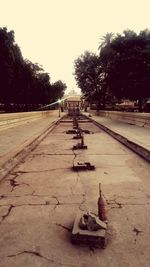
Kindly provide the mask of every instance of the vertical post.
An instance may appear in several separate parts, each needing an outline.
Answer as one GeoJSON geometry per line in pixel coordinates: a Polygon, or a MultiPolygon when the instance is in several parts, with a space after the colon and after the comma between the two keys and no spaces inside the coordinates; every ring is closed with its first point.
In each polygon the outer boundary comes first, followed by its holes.
{"type": "Polygon", "coordinates": [[[60,116],[60,101],[59,103],[59,118],[60,116]]]}
{"type": "Polygon", "coordinates": [[[61,100],[59,98],[58,102],[59,106],[59,118],[60,116],[60,106],[61,100]]]}

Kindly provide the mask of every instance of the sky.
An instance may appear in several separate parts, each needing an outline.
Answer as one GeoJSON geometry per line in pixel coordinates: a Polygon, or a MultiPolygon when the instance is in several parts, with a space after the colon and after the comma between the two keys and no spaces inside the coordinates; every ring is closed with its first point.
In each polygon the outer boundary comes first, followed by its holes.
{"type": "Polygon", "coordinates": [[[28,59],[43,66],[44,70],[50,74],[51,80],[52,83],[58,80],[61,80],[67,84],[67,92],[73,90],[80,92],[73,75],[74,69],[74,60],[76,59],[87,50],[98,54],[98,47],[100,43],[100,38],[106,34],[107,32],[120,33],[127,29],[133,30],[138,33],[141,29],[150,28],[150,0],[66,0],[0,0],[0,27],[6,27],[10,30],[14,30],[16,43],[18,44],[22,51],[23,57],[28,59]]]}

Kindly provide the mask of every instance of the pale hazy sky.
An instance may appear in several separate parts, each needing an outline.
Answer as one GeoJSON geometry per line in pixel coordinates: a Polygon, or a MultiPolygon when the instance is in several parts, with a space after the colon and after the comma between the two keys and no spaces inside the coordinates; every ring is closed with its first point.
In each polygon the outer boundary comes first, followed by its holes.
{"type": "Polygon", "coordinates": [[[76,58],[86,50],[92,51],[98,53],[98,47],[101,36],[108,32],[119,33],[126,29],[130,29],[138,32],[146,28],[150,28],[150,0],[80,0],[0,0],[0,27],[3,27],[7,26],[9,30],[14,30],[16,42],[20,47],[24,58],[27,58],[34,63],[38,63],[42,65],[45,71],[49,73],[51,78],[51,82],[55,82],[56,80],[60,79],[66,83],[69,91],[73,89],[78,90],[74,78],[72,74],[74,70],[73,63],[76,58]]]}

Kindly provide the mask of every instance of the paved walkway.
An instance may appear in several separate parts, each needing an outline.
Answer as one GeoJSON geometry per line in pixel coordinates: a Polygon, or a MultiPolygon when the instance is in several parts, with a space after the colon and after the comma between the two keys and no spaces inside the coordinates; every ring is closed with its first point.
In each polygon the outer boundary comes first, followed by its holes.
{"type": "Polygon", "coordinates": [[[120,134],[134,142],[150,150],[150,128],[145,128],[140,126],[128,124],[129,123],[122,122],[117,120],[113,120],[109,118],[105,117],[96,116],[92,116],[93,119],[101,124],[102,124],[112,130],[119,134],[120,134]]]}
{"type": "Polygon", "coordinates": [[[39,140],[44,137],[46,133],[48,128],[55,122],[59,119],[58,114],[58,110],[54,110],[48,115],[33,121],[27,121],[23,124],[19,125],[6,129],[0,131],[0,180],[4,178],[6,176],[10,169],[11,169],[25,156],[26,156],[29,151],[33,149],[34,145],[37,145],[39,140]]]}
{"type": "MultiPolygon", "coordinates": [[[[41,119],[39,119],[35,121],[29,121],[23,125],[16,126],[12,128],[7,129],[0,131],[0,158],[1,158],[12,151],[15,150],[28,141],[31,140],[39,135],[46,129],[50,126],[50,124],[58,119],[58,111],[56,110],[51,113],[52,114],[41,119]]],[[[113,120],[107,117],[104,117],[92,115],[92,119],[108,128],[113,131],[123,136],[133,142],[149,150],[150,150],[150,128],[146,128],[139,126],[133,125],[116,120],[113,120]]],[[[89,113],[85,113],[86,116],[89,113]]]]}
{"type": "Polygon", "coordinates": [[[33,151],[15,168],[11,172],[1,183],[0,190],[0,267],[118,267],[150,267],[150,231],[149,227],[150,201],[150,178],[149,180],[150,166],[146,161],[142,160],[135,154],[99,129],[90,122],[81,123],[85,129],[91,129],[93,133],[85,136],[85,140],[89,149],[72,151],[72,147],[77,143],[70,135],[64,133],[72,127],[72,123],[59,123],[52,132],[45,137],[33,151]],[[71,232],[77,213],[90,211],[97,215],[98,211],[97,203],[99,196],[99,183],[101,183],[103,195],[107,203],[106,207],[108,220],[107,241],[106,249],[95,248],[92,244],[86,244],[83,246],[71,244],[71,232]],[[72,172],[72,166],[78,162],[90,162],[96,167],[95,171],[90,171],[72,172]]]}
{"type": "Polygon", "coordinates": [[[7,154],[23,145],[30,140],[37,137],[38,136],[45,130],[50,126],[50,124],[58,119],[58,111],[56,110],[49,115],[45,117],[38,119],[34,121],[30,121],[30,120],[24,124],[18,125],[11,128],[0,131],[0,158],[5,156],[7,154]]]}
{"type": "Polygon", "coordinates": [[[136,144],[136,145],[142,147],[147,153],[149,150],[149,154],[148,156],[150,160],[150,128],[145,128],[140,126],[134,125],[128,124],[130,123],[123,122],[105,117],[93,115],[92,116],[91,118],[95,121],[101,124],[107,130],[108,128],[108,132],[109,134],[109,130],[117,134],[116,137],[119,136],[123,137],[129,142],[136,144]]]}
{"type": "MultiPolygon", "coordinates": [[[[13,158],[30,144],[37,138],[42,135],[51,124],[59,119],[58,114],[58,110],[54,111],[53,110],[51,115],[44,117],[35,121],[29,121],[22,125],[15,126],[11,128],[0,131],[0,167],[13,158]]],[[[108,131],[112,131],[114,137],[129,147],[137,153],[138,153],[150,162],[150,128],[146,128],[122,122],[105,117],[97,116],[93,115],[91,118],[104,127],[107,132],[111,134],[112,133],[108,131]]],[[[86,112],[85,115],[89,115],[86,112]]],[[[2,177],[2,175],[0,169],[0,173],[2,177]]],[[[6,172],[6,166],[5,169],[6,172]]]]}

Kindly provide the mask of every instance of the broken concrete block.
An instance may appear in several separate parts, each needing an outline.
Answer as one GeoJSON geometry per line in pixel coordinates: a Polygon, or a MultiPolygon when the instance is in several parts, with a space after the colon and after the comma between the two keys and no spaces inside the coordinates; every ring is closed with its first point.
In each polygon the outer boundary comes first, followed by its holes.
{"type": "Polygon", "coordinates": [[[79,227],[83,230],[96,231],[100,229],[106,229],[107,227],[106,223],[105,223],[99,219],[96,215],[89,213],[84,213],[81,217],[79,223],[79,227]]]}
{"type": "MultiPolygon", "coordinates": [[[[92,231],[86,230],[81,229],[79,225],[80,225],[80,219],[83,217],[84,213],[78,213],[75,220],[73,227],[72,233],[71,240],[73,244],[80,244],[97,247],[105,248],[106,244],[106,229],[100,229],[96,231],[92,231]]],[[[105,227],[104,224],[103,226],[105,227]]]]}
{"type": "Polygon", "coordinates": [[[83,162],[85,163],[78,162],[78,163],[73,165],[72,169],[75,171],[88,170],[95,170],[95,166],[93,164],[92,166],[90,162],[83,162]]]}
{"type": "Polygon", "coordinates": [[[87,149],[87,146],[85,145],[80,144],[82,143],[78,143],[78,144],[73,146],[73,150],[80,149],[87,149]]]}

